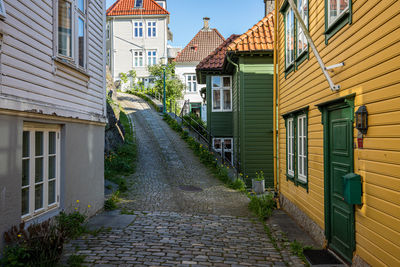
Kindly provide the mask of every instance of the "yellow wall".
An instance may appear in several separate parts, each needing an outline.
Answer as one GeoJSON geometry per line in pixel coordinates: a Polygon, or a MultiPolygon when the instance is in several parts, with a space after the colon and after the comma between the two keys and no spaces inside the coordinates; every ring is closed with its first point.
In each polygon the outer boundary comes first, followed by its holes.
{"type": "MultiPolygon", "coordinates": [[[[280,192],[297,205],[322,228],[324,228],[323,127],[321,123],[321,113],[314,105],[356,92],[355,111],[361,105],[366,105],[369,113],[369,128],[364,140],[364,149],[354,149],[354,170],[363,177],[363,206],[356,206],[356,254],[373,266],[400,266],[400,0],[353,0],[352,24],[344,27],[329,40],[329,44],[325,45],[325,21],[324,0],[309,0],[309,8],[310,14],[309,27],[312,38],[326,66],[344,62],[345,66],[330,72],[335,84],[340,84],[342,88],[338,93],[331,92],[311,49],[309,59],[302,63],[296,71],[291,73],[285,79],[284,66],[285,46],[283,16],[278,12],[278,44],[279,83],[278,87],[279,115],[279,164],[280,192]],[[281,115],[309,105],[308,137],[309,193],[302,187],[297,187],[290,181],[286,181],[286,135],[285,122],[281,115]]],[[[278,0],[278,11],[284,1],[278,0]]],[[[353,136],[357,136],[356,129],[353,136]]]]}

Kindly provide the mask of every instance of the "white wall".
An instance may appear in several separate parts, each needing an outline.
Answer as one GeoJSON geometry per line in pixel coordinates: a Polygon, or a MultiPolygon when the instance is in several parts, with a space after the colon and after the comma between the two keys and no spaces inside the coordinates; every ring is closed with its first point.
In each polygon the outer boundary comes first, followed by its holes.
{"type": "MultiPolygon", "coordinates": [[[[195,70],[198,63],[199,62],[195,62],[192,64],[186,64],[178,63],[176,64],[176,68],[175,70],[177,75],[184,84],[186,85],[186,79],[185,74],[196,74],[196,70],[195,70]]],[[[190,100],[190,102],[196,102],[203,103],[203,100],[200,94],[200,91],[202,87],[206,87],[206,85],[204,84],[197,84],[197,92],[189,92],[185,89],[184,99],[186,100],[190,100]]]]}
{"type": "Polygon", "coordinates": [[[45,114],[62,116],[94,121],[105,122],[105,55],[103,51],[104,43],[104,10],[103,1],[99,0],[90,1],[88,6],[87,71],[82,72],[54,60],[55,43],[53,38],[56,34],[56,26],[53,20],[55,11],[52,0],[34,1],[26,1],[4,0],[7,15],[4,20],[0,20],[0,32],[3,36],[3,43],[0,55],[0,108],[21,111],[30,111],[45,114]]]}
{"type": "Polygon", "coordinates": [[[147,68],[147,50],[157,50],[157,60],[159,64],[160,58],[167,57],[166,53],[167,41],[167,15],[162,16],[146,16],[142,19],[135,17],[108,17],[107,20],[111,25],[111,39],[107,45],[107,49],[110,49],[112,58],[111,69],[114,79],[118,79],[119,73],[123,72],[126,73],[135,68],[138,77],[148,77],[149,75],[147,68]],[[144,67],[134,67],[133,54],[133,50],[143,50],[144,56],[143,58],[144,62],[144,67]],[[157,21],[157,36],[154,38],[147,37],[147,21],[157,21]],[[142,21],[144,26],[143,31],[143,37],[134,38],[134,21],[142,21]]]}

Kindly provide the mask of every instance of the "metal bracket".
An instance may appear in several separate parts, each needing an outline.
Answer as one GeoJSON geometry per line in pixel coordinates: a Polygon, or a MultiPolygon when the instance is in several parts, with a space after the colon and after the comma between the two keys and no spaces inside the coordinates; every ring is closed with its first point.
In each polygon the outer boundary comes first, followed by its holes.
{"type": "Polygon", "coordinates": [[[335,64],[324,68],[326,69],[324,70],[330,70],[336,68],[341,67],[345,65],[344,62],[340,62],[342,63],[335,64]]]}

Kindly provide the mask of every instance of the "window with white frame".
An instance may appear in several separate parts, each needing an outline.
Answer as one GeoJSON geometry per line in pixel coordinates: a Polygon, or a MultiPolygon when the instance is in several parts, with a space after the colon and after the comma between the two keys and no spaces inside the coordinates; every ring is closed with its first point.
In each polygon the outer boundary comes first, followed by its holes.
{"type": "Polygon", "coordinates": [[[143,67],[143,51],[139,50],[134,50],[133,53],[133,57],[134,67],[143,67]]]}
{"type": "Polygon", "coordinates": [[[294,127],[293,118],[289,118],[287,121],[287,174],[292,177],[294,177],[294,127]]]}
{"type": "Polygon", "coordinates": [[[135,0],[135,4],[134,7],[137,8],[142,8],[143,6],[143,0],[135,0]]]}
{"type": "Polygon", "coordinates": [[[290,67],[294,62],[294,52],[295,52],[294,48],[295,44],[294,27],[294,15],[293,10],[289,7],[285,14],[285,30],[286,44],[285,46],[286,68],[290,67]]]}
{"type": "Polygon", "coordinates": [[[151,50],[147,51],[147,62],[148,66],[156,65],[157,63],[157,51],[155,50],[151,50]]]}
{"type": "Polygon", "coordinates": [[[68,60],[79,67],[86,68],[87,52],[86,53],[87,33],[87,24],[86,26],[87,19],[86,0],[76,0],[76,6],[72,0],[59,0],[58,3],[58,55],[68,60]]]}
{"type": "Polygon", "coordinates": [[[341,16],[343,14],[347,11],[349,10],[349,1],[352,1],[350,0],[328,0],[327,6],[328,10],[328,26],[330,26],[338,20],[341,16]]]}
{"type": "Polygon", "coordinates": [[[186,77],[186,88],[188,92],[195,92],[197,91],[197,87],[196,74],[187,74],[186,77]]]}
{"type": "Polygon", "coordinates": [[[157,27],[157,23],[154,21],[150,21],[148,22],[147,23],[147,35],[149,38],[154,37],[156,37],[157,27]]]}
{"type": "MultiPolygon", "coordinates": [[[[301,27],[299,22],[297,20],[297,57],[298,57],[303,54],[307,50],[308,46],[308,42],[304,33],[304,32],[301,27]]],[[[308,28],[308,0],[298,0],[297,3],[297,8],[303,21],[304,21],[306,27],[308,28]]]]}
{"type": "Polygon", "coordinates": [[[143,22],[137,21],[135,22],[134,23],[134,37],[143,37],[143,22]]]}
{"type": "Polygon", "coordinates": [[[298,177],[297,177],[301,182],[306,183],[307,181],[307,152],[306,154],[307,148],[307,134],[306,132],[307,128],[307,124],[306,115],[301,115],[297,117],[297,163],[298,177]]]}
{"type": "Polygon", "coordinates": [[[4,18],[6,16],[6,12],[5,7],[3,0],[0,0],[0,18],[4,18]]]}
{"type": "Polygon", "coordinates": [[[212,81],[212,111],[215,112],[221,112],[232,111],[232,92],[231,77],[229,76],[213,76],[211,77],[212,81]]]}
{"type": "Polygon", "coordinates": [[[232,165],[233,161],[233,138],[213,138],[213,149],[218,153],[221,155],[224,153],[225,160],[228,160],[232,165]]]}
{"type": "Polygon", "coordinates": [[[21,200],[21,215],[23,219],[28,219],[54,208],[58,207],[59,203],[60,169],[60,130],[58,126],[29,125],[25,125],[23,130],[22,151],[22,177],[21,200]]]}
{"type": "Polygon", "coordinates": [[[108,41],[110,38],[110,25],[111,24],[107,23],[106,28],[106,37],[108,41]]]}

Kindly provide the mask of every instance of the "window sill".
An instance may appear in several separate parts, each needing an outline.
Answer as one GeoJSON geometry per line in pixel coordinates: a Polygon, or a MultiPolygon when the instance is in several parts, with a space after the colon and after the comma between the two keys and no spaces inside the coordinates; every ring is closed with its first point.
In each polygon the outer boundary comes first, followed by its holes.
{"type": "Polygon", "coordinates": [[[328,44],[329,39],[332,37],[346,25],[349,24],[351,24],[352,21],[351,12],[352,11],[348,10],[340,16],[332,25],[328,26],[327,25],[327,20],[326,23],[326,29],[324,33],[325,35],[325,44],[328,44]]]}
{"type": "Polygon", "coordinates": [[[295,68],[294,65],[295,67],[294,63],[290,64],[285,70],[285,77],[286,79],[287,75],[294,71],[295,68]]]}
{"type": "Polygon", "coordinates": [[[30,220],[36,219],[44,215],[54,211],[58,209],[59,208],[59,204],[56,203],[50,206],[46,209],[41,209],[37,211],[30,215],[23,216],[21,219],[22,221],[27,222],[32,221],[30,220]]]}
{"type": "Polygon", "coordinates": [[[53,60],[58,63],[68,67],[86,76],[88,81],[90,78],[90,76],[87,71],[79,67],[78,67],[74,64],[73,64],[69,61],[63,58],[59,57],[53,57],[53,60]]]}
{"type": "Polygon", "coordinates": [[[298,69],[301,64],[306,60],[309,58],[309,52],[307,47],[307,50],[301,53],[301,55],[296,58],[296,69],[298,69]]]}
{"type": "Polygon", "coordinates": [[[212,110],[212,112],[217,113],[230,112],[232,112],[232,108],[231,110],[212,110]]]}

